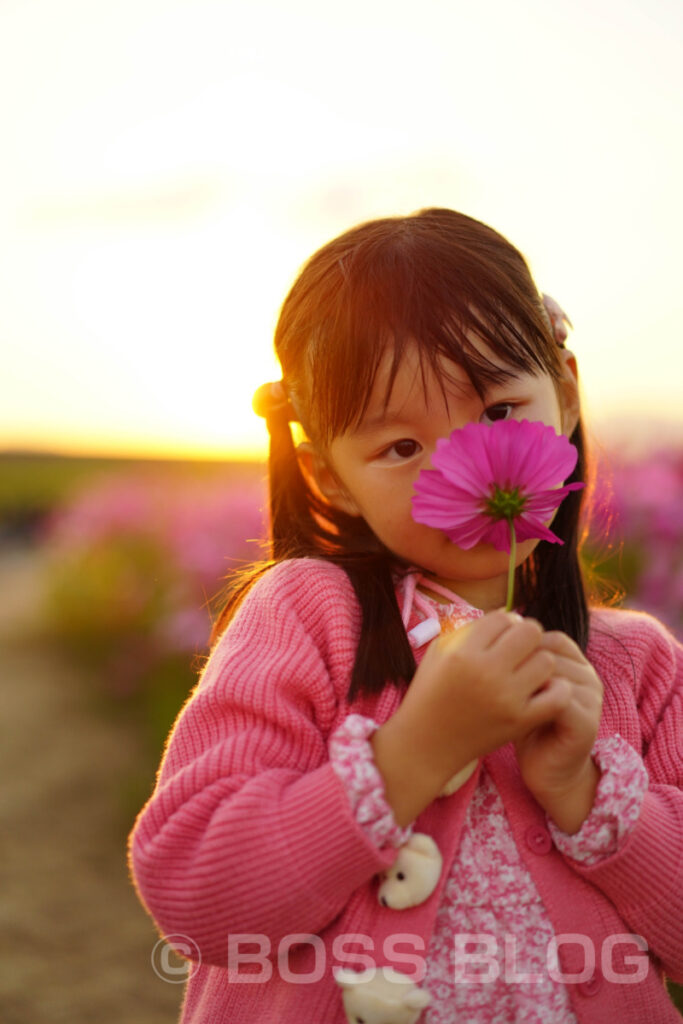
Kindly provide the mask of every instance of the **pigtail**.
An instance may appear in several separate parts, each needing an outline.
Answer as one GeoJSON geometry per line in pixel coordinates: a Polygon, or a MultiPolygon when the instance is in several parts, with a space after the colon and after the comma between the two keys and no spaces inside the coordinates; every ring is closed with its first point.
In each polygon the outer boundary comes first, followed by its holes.
{"type": "MultiPolygon", "coordinates": [[[[563,545],[540,542],[533,554],[518,570],[516,595],[518,604],[526,614],[537,619],[546,630],[560,630],[568,634],[585,654],[588,645],[589,613],[585,583],[580,557],[580,534],[581,510],[585,491],[570,491],[559,507],[553,522],[553,530],[564,541],[563,545]]],[[[585,477],[585,442],[580,421],[570,439],[579,453],[576,466],[567,483],[583,481],[585,477]]]]}
{"type": "Polygon", "coordinates": [[[280,382],[260,386],[253,398],[254,411],[265,418],[270,438],[268,463],[271,561],[277,562],[287,558],[301,557],[311,553],[311,548],[325,550],[334,540],[334,534],[326,522],[329,506],[311,491],[302,472],[289,422],[300,419],[287,393],[284,383],[280,382]]]}
{"type": "Polygon", "coordinates": [[[269,557],[242,570],[233,571],[228,578],[227,585],[214,599],[220,610],[211,630],[211,644],[215,643],[225,629],[252,585],[270,568],[279,561],[306,553],[316,526],[308,498],[308,491],[300,469],[289,423],[295,415],[287,397],[282,382],[265,384],[257,390],[253,400],[254,411],[266,420],[269,436],[268,479],[270,524],[269,557]]]}
{"type": "Polygon", "coordinates": [[[231,573],[226,586],[216,597],[215,601],[221,608],[211,630],[211,643],[215,643],[225,629],[252,585],[273,565],[287,558],[304,557],[311,554],[315,546],[314,535],[327,533],[320,520],[316,520],[312,506],[314,497],[307,486],[300,467],[289,423],[295,415],[281,383],[263,385],[257,391],[252,402],[255,412],[265,418],[269,434],[268,478],[270,526],[269,535],[269,557],[241,571],[237,570],[231,573]]]}
{"type": "Polygon", "coordinates": [[[388,555],[370,555],[354,563],[349,560],[342,564],[349,577],[360,606],[362,625],[349,690],[349,700],[364,694],[380,694],[388,681],[398,686],[406,685],[411,681],[416,669],[416,662],[406,634],[395,591],[395,559],[389,557],[388,555]]]}
{"type": "Polygon", "coordinates": [[[406,635],[395,591],[394,576],[396,559],[381,543],[363,520],[334,508],[313,492],[301,470],[289,425],[290,409],[280,406],[266,416],[270,437],[269,470],[272,560],[276,562],[288,558],[315,557],[334,562],[346,571],[360,606],[362,626],[349,691],[349,700],[363,694],[380,693],[388,681],[405,685],[411,680],[416,668],[414,656],[406,635]]]}
{"type": "Polygon", "coordinates": [[[280,408],[267,415],[266,419],[270,438],[268,468],[270,503],[270,531],[271,557],[275,562],[288,557],[296,557],[292,552],[305,549],[318,528],[309,503],[309,490],[303,477],[297,456],[286,410],[280,408]]]}

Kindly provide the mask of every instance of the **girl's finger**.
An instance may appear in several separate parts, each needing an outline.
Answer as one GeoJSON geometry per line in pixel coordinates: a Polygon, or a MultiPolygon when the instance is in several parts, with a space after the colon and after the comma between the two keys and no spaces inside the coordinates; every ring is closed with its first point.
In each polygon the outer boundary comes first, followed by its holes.
{"type": "Polygon", "coordinates": [[[531,619],[524,619],[519,622],[514,623],[511,628],[500,635],[492,646],[497,656],[503,659],[508,670],[516,670],[535,651],[540,647],[543,630],[539,623],[531,619]]]}
{"type": "Polygon", "coordinates": [[[488,648],[501,636],[515,625],[522,618],[513,613],[509,613],[502,609],[498,609],[469,624],[449,633],[444,633],[435,642],[445,647],[460,646],[476,646],[480,648],[488,648]]]}
{"type": "Polygon", "coordinates": [[[587,660],[576,643],[565,633],[560,631],[549,631],[544,633],[541,643],[543,647],[556,653],[561,654],[575,661],[587,664],[587,660]]]}
{"type": "MultiPolygon", "coordinates": [[[[542,648],[555,654],[556,664],[555,674],[562,676],[576,686],[580,688],[584,695],[593,693],[598,695],[601,703],[604,692],[604,687],[600,677],[575,643],[568,637],[561,633],[555,633],[548,644],[543,643],[542,648]]],[[[545,634],[543,640],[550,634],[545,634]]]]}
{"type": "Polygon", "coordinates": [[[571,700],[572,687],[568,681],[557,677],[552,677],[542,689],[531,695],[527,703],[525,714],[525,725],[530,731],[542,724],[552,721],[563,712],[571,700]]]}
{"type": "Polygon", "coordinates": [[[523,620],[516,612],[508,612],[501,608],[489,613],[475,623],[477,639],[486,647],[492,646],[504,635],[517,626],[523,620]]]}
{"type": "Polygon", "coordinates": [[[587,684],[592,680],[593,674],[590,670],[590,666],[571,657],[558,653],[554,654],[556,664],[555,673],[563,676],[571,682],[579,684],[587,684]]]}
{"type": "Polygon", "coordinates": [[[527,698],[542,687],[548,684],[553,676],[561,674],[557,668],[557,659],[552,653],[546,650],[535,650],[512,675],[511,684],[519,687],[519,691],[527,698]]]}

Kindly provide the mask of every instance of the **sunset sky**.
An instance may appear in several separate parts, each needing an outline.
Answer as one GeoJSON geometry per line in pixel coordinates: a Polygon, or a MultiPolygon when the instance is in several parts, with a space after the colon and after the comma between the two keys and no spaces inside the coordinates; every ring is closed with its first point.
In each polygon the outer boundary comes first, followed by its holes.
{"type": "Polygon", "coordinates": [[[683,4],[678,0],[477,0],[310,2],[306,0],[5,0],[0,7],[0,328],[0,446],[91,452],[230,456],[262,453],[266,431],[250,410],[256,386],[278,375],[270,348],[277,311],[297,269],[316,247],[357,221],[440,204],[488,221],[526,254],[539,288],[554,295],[571,316],[587,412],[597,434],[639,434],[654,419],[660,434],[683,439],[681,250],[683,235],[683,4]]]}

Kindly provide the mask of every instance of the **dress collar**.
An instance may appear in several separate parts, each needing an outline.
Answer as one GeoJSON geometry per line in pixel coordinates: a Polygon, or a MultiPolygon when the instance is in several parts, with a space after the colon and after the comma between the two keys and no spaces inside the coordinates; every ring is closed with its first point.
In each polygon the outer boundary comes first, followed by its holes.
{"type": "Polygon", "coordinates": [[[402,620],[410,642],[414,649],[422,646],[433,639],[443,630],[449,631],[482,616],[483,612],[440,584],[436,584],[423,575],[419,569],[413,568],[399,581],[399,603],[401,607],[402,620]],[[411,618],[415,618],[416,613],[420,615],[418,622],[409,629],[411,618]],[[446,602],[440,601],[432,594],[446,598],[446,602]]]}

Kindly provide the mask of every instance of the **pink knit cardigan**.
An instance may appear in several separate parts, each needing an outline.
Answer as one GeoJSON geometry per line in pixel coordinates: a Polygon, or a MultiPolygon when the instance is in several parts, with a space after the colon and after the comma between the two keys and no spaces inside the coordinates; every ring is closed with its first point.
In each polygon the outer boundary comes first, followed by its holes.
{"type": "MultiPolygon", "coordinates": [[[[139,895],[163,934],[193,958],[182,1017],[184,1024],[302,1024],[343,1024],[345,1019],[332,966],[354,966],[353,953],[359,949],[377,965],[390,964],[411,974],[429,945],[447,869],[429,901],[398,913],[378,905],[375,875],[393,861],[395,850],[377,850],[354,820],[345,790],[328,760],[327,739],[352,710],[384,722],[401,701],[398,689],[388,684],[379,696],[346,701],[360,622],[359,608],[346,574],[333,565],[306,558],[279,564],[258,581],[214,650],[197,687],[173,727],[153,795],[139,815],[130,840],[130,865],[139,895]]],[[[546,817],[521,780],[511,744],[487,756],[486,765],[501,796],[517,846],[543,900],[557,936],[588,936],[596,952],[594,977],[568,986],[572,1007],[580,1024],[666,1024],[680,1020],[664,989],[660,971],[683,982],[683,650],[659,623],[643,614],[598,609],[592,614],[589,656],[605,686],[600,738],[618,733],[642,755],[651,780],[639,820],[620,852],[590,868],[567,860],[548,842],[546,817]],[[617,944],[603,973],[601,952],[610,947],[610,936],[634,934],[646,940],[651,960],[644,979],[627,984],[633,947],[617,944]]],[[[418,818],[415,828],[434,837],[447,866],[455,855],[466,808],[478,775],[450,798],[436,800],[418,818]]],[[[559,946],[560,970],[566,975],[581,976],[586,950],[568,940],[559,946]]]]}

